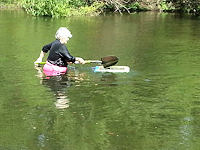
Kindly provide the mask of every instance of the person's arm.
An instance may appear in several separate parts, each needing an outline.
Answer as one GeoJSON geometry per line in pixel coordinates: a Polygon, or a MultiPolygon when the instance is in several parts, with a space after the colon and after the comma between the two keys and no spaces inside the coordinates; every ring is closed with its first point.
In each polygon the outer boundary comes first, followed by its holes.
{"type": "Polygon", "coordinates": [[[36,64],[43,62],[42,61],[42,60],[46,53],[42,51],[41,50],[39,58],[33,63],[36,64]]]}
{"type": "Polygon", "coordinates": [[[79,57],[73,57],[69,52],[67,48],[65,46],[66,49],[62,51],[61,52],[62,56],[64,56],[64,58],[65,58],[67,62],[78,63],[76,62],[83,64],[85,63],[84,59],[83,59],[79,57]]]}
{"type": "Polygon", "coordinates": [[[38,58],[34,63],[35,64],[41,63],[43,58],[45,55],[50,49],[52,45],[52,43],[48,44],[44,46],[43,47],[41,53],[40,51],[40,56],[38,58]]]}

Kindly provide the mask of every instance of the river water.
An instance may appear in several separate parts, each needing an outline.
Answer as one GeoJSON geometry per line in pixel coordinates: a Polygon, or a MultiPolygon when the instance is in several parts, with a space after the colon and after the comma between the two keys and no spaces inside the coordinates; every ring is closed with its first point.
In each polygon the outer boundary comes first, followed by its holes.
{"type": "Polygon", "coordinates": [[[38,18],[30,16],[19,10],[11,11],[1,10],[0,15],[0,80],[0,150],[7,150],[175,150],[197,150],[200,146],[200,39],[200,19],[191,17],[172,14],[148,13],[139,13],[128,15],[110,15],[94,17],[78,17],[55,19],[44,17],[38,18]],[[48,77],[43,74],[41,67],[34,68],[33,63],[39,55],[42,46],[54,40],[54,34],[61,25],[69,28],[73,35],[68,44],[68,48],[72,55],[82,57],[86,59],[99,59],[104,56],[113,55],[120,57],[117,65],[129,66],[131,70],[127,73],[94,73],[92,69],[96,64],[78,65],[70,65],[68,73],[60,76],[48,77]]]}

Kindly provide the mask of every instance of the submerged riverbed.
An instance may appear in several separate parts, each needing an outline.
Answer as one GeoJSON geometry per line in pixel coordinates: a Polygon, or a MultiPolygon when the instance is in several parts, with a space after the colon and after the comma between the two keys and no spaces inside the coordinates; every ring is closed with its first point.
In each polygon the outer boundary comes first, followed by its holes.
{"type": "Polygon", "coordinates": [[[0,37],[1,43],[0,48],[1,52],[0,67],[0,95],[0,149],[9,150],[81,150],[154,150],[182,149],[195,150],[200,147],[200,69],[200,20],[189,16],[182,16],[174,14],[146,13],[138,13],[130,15],[110,15],[94,17],[78,17],[55,19],[29,16],[22,11],[11,11],[1,10],[0,15],[0,37]],[[113,55],[120,57],[117,65],[129,66],[131,70],[127,73],[93,73],[92,68],[96,64],[82,65],[71,65],[67,74],[53,77],[46,77],[42,72],[41,67],[35,68],[33,63],[37,58],[43,45],[53,41],[55,32],[61,25],[69,28],[73,36],[69,42],[68,47],[72,55],[82,57],[86,59],[99,59],[104,56],[113,55]]]}

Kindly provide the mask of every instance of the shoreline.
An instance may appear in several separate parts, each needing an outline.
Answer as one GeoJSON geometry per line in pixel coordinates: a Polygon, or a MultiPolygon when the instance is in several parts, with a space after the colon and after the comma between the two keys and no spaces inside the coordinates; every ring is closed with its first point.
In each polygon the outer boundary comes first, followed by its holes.
{"type": "MultiPolygon", "coordinates": [[[[25,10],[17,3],[7,4],[7,3],[0,2],[0,11],[3,10],[25,10]]],[[[191,15],[195,15],[192,13],[186,13],[175,11],[171,12],[173,11],[168,11],[154,10],[145,10],[143,11],[135,11],[135,13],[140,12],[156,12],[163,13],[167,13],[171,14],[172,13],[184,14],[187,15],[185,14],[191,15]]],[[[108,12],[111,13],[115,14],[117,12],[108,12]]],[[[25,12],[27,13],[26,10],[25,12]]],[[[127,14],[126,12],[125,14],[127,14]]],[[[132,14],[131,12],[130,14],[132,14]]],[[[198,15],[197,16],[198,18],[198,15]]]]}
{"type": "Polygon", "coordinates": [[[16,3],[9,4],[1,2],[0,3],[0,10],[7,10],[5,9],[10,10],[15,10],[22,9],[22,7],[18,4],[14,4],[16,3]]]}

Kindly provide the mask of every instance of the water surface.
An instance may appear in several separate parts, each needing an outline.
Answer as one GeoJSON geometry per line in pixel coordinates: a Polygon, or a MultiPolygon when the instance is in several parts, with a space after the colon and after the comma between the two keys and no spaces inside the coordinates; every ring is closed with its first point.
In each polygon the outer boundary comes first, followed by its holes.
{"type": "Polygon", "coordinates": [[[120,15],[111,15],[95,17],[79,17],[55,19],[47,18],[37,18],[27,15],[22,11],[5,11],[0,11],[0,37],[1,43],[0,48],[1,52],[0,67],[0,116],[0,149],[7,150],[103,150],[161,150],[178,149],[197,150],[200,146],[200,75],[199,71],[200,65],[200,19],[189,16],[182,16],[174,14],[143,13],[119,16],[120,15]],[[99,59],[104,56],[115,55],[119,57],[118,65],[125,65],[131,68],[130,73],[94,73],[91,68],[96,64],[84,65],[71,65],[67,74],[53,77],[46,77],[42,72],[41,67],[35,68],[33,63],[37,58],[43,45],[53,41],[55,32],[61,26],[67,26],[71,31],[74,37],[68,42],[68,47],[72,55],[82,57],[86,59],[99,59]]]}

